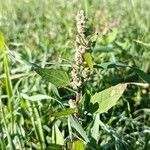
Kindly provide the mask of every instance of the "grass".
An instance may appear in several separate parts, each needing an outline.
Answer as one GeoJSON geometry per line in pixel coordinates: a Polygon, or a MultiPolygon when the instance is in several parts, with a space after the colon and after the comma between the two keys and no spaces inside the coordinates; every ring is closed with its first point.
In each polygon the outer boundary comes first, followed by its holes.
{"type": "MultiPolygon", "coordinates": [[[[68,101],[75,91],[65,88],[57,88],[52,84],[41,79],[39,75],[34,72],[30,63],[49,68],[54,66],[63,68],[70,76],[70,66],[74,57],[76,29],[75,24],[75,16],[78,10],[83,9],[89,17],[88,25],[92,31],[99,33],[95,49],[92,55],[94,64],[100,64],[106,62],[122,62],[128,65],[139,68],[150,76],[150,33],[150,11],[150,4],[149,0],[128,0],[124,1],[118,0],[93,0],[95,1],[85,0],[81,1],[75,0],[72,1],[60,0],[55,1],[51,0],[46,0],[42,1],[38,0],[0,0],[0,30],[4,35],[6,47],[6,52],[0,52],[0,149],[65,149],[64,147],[70,148],[75,138],[85,140],[86,136],[82,137],[76,130],[80,128],[81,134],[84,130],[90,142],[86,146],[90,149],[139,149],[143,149],[148,150],[150,146],[150,108],[150,89],[149,85],[144,87],[132,85],[129,85],[125,92],[115,106],[106,113],[98,115],[92,114],[91,116],[85,115],[85,112],[81,111],[79,122],[81,124],[76,123],[73,130],[70,119],[63,113],[64,117],[58,117],[56,113],[68,107],[68,101]],[[90,132],[92,128],[94,135],[90,132]]],[[[146,83],[138,75],[129,68],[121,68],[103,69],[96,69],[92,77],[92,83],[87,84],[86,92],[92,94],[103,90],[119,83],[128,82],[135,82],[146,83]]],[[[77,145],[82,147],[82,142],[74,143],[74,147],[77,145]]],[[[89,95],[83,95],[83,99],[89,100],[89,95]]],[[[78,122],[76,119],[71,122],[78,122]]]]}

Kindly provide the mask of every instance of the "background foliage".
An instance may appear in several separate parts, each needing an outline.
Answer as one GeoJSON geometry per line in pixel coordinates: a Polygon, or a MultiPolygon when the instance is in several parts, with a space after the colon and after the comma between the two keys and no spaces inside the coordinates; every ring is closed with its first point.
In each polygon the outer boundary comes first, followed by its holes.
{"type": "MultiPolygon", "coordinates": [[[[101,114],[99,120],[99,115],[95,114],[89,115],[84,114],[89,108],[84,102],[89,99],[88,92],[94,94],[119,83],[126,82],[145,82],[135,72],[132,68],[126,67],[102,67],[94,71],[91,82],[87,85],[87,92],[82,98],[85,111],[81,110],[80,124],[70,116],[68,120],[67,114],[71,114],[75,110],[62,111],[64,107],[68,107],[68,100],[74,93],[66,88],[57,88],[52,84],[42,80],[40,76],[33,71],[31,63],[33,63],[47,68],[55,66],[56,68],[61,66],[69,75],[70,71],[70,65],[73,59],[75,50],[75,37],[76,33],[75,20],[76,11],[84,9],[89,19],[88,23],[92,32],[98,32],[99,34],[96,46],[92,53],[93,61],[98,64],[109,62],[122,62],[127,65],[139,68],[150,76],[150,19],[150,4],[149,0],[128,0],[124,1],[118,0],[86,0],[82,1],[76,0],[69,1],[65,0],[0,0],[0,29],[4,35],[6,43],[9,49],[8,64],[3,59],[5,54],[0,52],[0,145],[1,149],[6,149],[6,147],[13,149],[29,148],[34,149],[45,149],[45,146],[52,149],[62,149],[62,147],[70,147],[72,140],[71,122],[73,122],[75,130],[79,130],[80,136],[73,131],[75,137],[89,142],[88,149],[148,149],[150,146],[150,89],[149,85],[140,87],[142,86],[129,85],[125,92],[115,106],[106,113],[101,114]],[[9,65],[10,75],[5,76],[7,65],[9,65]],[[13,106],[13,114],[10,114],[11,102],[13,106]],[[12,88],[9,82],[9,77],[12,82],[12,88]],[[6,87],[10,90],[6,92],[6,87]],[[26,61],[22,60],[21,55],[26,61]],[[14,121],[14,126],[11,125],[14,121]]],[[[74,149],[80,146],[80,149],[84,149],[85,145],[80,140],[73,144],[74,149]]]]}

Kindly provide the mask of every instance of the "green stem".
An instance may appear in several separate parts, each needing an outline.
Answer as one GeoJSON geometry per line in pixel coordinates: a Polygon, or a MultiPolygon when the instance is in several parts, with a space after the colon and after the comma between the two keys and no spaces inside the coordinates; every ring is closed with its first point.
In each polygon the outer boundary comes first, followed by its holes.
{"type": "Polygon", "coordinates": [[[3,57],[3,63],[4,67],[5,79],[6,90],[8,97],[8,108],[10,113],[11,119],[11,128],[13,132],[14,121],[13,110],[12,98],[13,96],[12,88],[12,84],[10,78],[9,68],[7,54],[6,55],[7,50],[8,50],[6,45],[5,44],[4,38],[2,33],[0,31],[0,50],[2,51],[3,57]]]}
{"type": "Polygon", "coordinates": [[[7,56],[8,55],[4,54],[3,63],[4,61],[4,70],[6,78],[5,79],[6,90],[8,97],[8,106],[11,118],[11,122],[12,128],[13,130],[14,120],[13,111],[12,96],[13,96],[12,89],[12,84],[10,78],[9,69],[7,56]]]}
{"type": "Polygon", "coordinates": [[[85,9],[85,13],[87,17],[88,15],[88,0],[84,0],[85,9]]]}

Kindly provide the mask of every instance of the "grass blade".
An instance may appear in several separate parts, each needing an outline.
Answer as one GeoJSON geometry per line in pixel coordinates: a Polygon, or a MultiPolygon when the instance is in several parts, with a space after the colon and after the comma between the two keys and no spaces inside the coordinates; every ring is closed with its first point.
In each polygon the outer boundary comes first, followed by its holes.
{"type": "Polygon", "coordinates": [[[13,109],[12,98],[13,94],[12,89],[12,84],[10,78],[9,68],[8,63],[8,59],[6,53],[6,47],[3,35],[0,31],[0,50],[2,51],[3,57],[4,70],[6,78],[5,79],[6,90],[8,97],[8,107],[10,112],[11,120],[12,132],[13,130],[14,118],[13,113],[13,109]]]}
{"type": "Polygon", "coordinates": [[[78,133],[82,136],[86,143],[90,142],[89,141],[89,140],[85,132],[82,127],[76,119],[71,116],[69,116],[69,119],[72,127],[76,129],[77,132],[78,130],[78,133]]]}

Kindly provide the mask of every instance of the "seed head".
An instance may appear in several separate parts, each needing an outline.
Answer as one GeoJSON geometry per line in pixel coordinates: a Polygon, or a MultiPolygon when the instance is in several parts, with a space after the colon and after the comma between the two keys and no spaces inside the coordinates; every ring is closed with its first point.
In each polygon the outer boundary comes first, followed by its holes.
{"type": "Polygon", "coordinates": [[[85,23],[86,25],[86,18],[84,14],[84,11],[82,10],[78,12],[76,17],[77,25],[77,32],[78,32],[80,36],[84,37],[85,35],[86,27],[85,23]]]}
{"type": "Polygon", "coordinates": [[[71,86],[75,89],[81,88],[82,84],[88,80],[90,74],[88,69],[87,64],[84,59],[84,55],[87,51],[89,49],[88,45],[89,41],[86,37],[85,33],[86,31],[86,23],[87,19],[84,14],[84,11],[82,10],[78,12],[76,17],[77,31],[78,35],[76,37],[76,42],[78,47],[77,48],[75,54],[75,59],[74,57],[75,63],[74,67],[73,65],[73,70],[71,71],[72,81],[71,86]]]}

